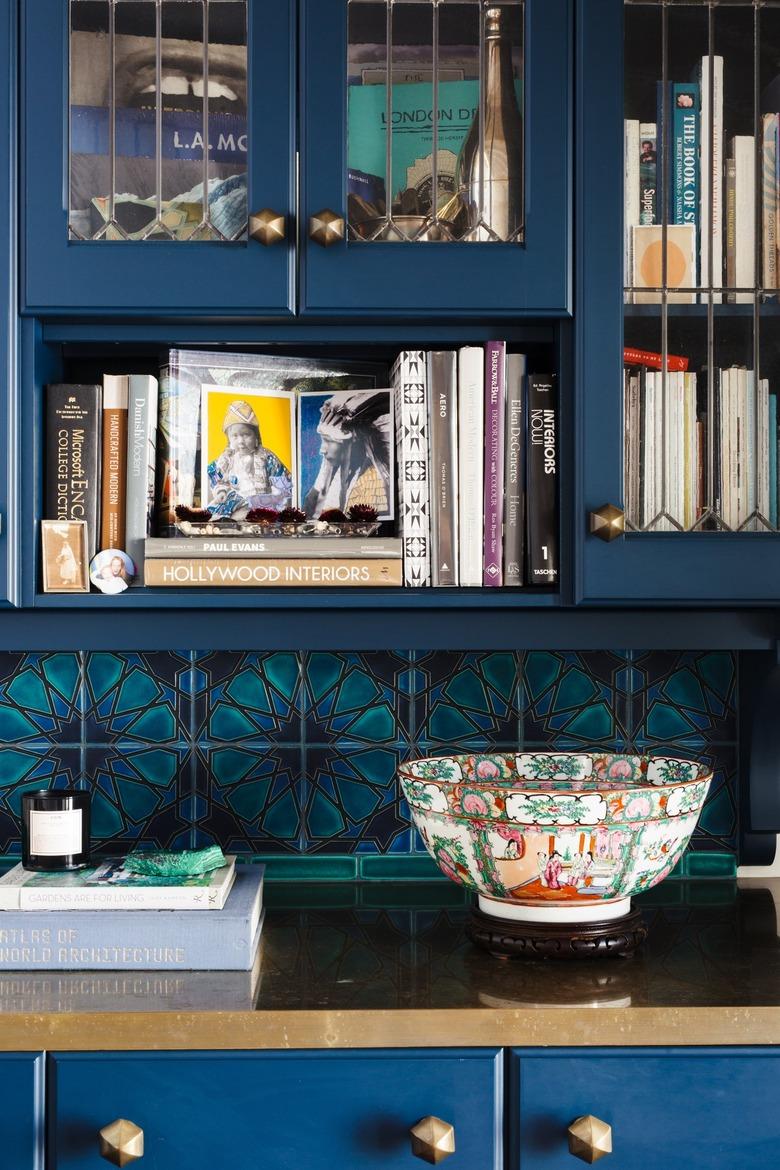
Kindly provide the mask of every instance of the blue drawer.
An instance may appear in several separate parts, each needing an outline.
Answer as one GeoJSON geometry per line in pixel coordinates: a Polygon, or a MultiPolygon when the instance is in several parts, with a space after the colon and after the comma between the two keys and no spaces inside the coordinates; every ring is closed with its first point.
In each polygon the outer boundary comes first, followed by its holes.
{"type": "Polygon", "coordinates": [[[777,1165],[780,1146],[780,1111],[777,1104],[780,1081],[780,1049],[558,1050],[546,1052],[520,1050],[512,1053],[508,1108],[516,1110],[520,1129],[515,1131],[509,1163],[511,1170],[570,1170],[579,1163],[568,1151],[567,1126],[578,1116],[592,1114],[612,1126],[613,1154],[600,1164],[611,1170],[684,1170],[764,1170],[777,1165]]]}
{"type": "Polygon", "coordinates": [[[0,1054],[0,1165],[11,1170],[44,1170],[43,1140],[44,1130],[43,1111],[44,1055],[22,1054],[0,1054]]]}
{"type": "Polygon", "coordinates": [[[98,1170],[106,1165],[98,1153],[98,1130],[121,1116],[144,1129],[143,1170],[209,1170],[242,1166],[276,1170],[364,1170],[407,1170],[421,1164],[410,1152],[409,1127],[431,1113],[455,1125],[456,1151],[446,1164],[456,1170],[500,1170],[504,1160],[501,1142],[502,1058],[495,1050],[416,1051],[148,1054],[55,1054],[49,1061],[49,1170],[98,1170]]]}

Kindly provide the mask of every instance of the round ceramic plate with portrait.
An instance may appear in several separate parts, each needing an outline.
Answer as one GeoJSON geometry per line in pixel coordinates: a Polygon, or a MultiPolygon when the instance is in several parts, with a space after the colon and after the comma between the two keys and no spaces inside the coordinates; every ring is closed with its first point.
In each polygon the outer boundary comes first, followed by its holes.
{"type": "Polygon", "coordinates": [[[124,551],[116,549],[109,549],[98,552],[90,563],[90,581],[98,590],[108,595],[123,593],[129,586],[136,574],[136,568],[134,562],[124,551]]]}

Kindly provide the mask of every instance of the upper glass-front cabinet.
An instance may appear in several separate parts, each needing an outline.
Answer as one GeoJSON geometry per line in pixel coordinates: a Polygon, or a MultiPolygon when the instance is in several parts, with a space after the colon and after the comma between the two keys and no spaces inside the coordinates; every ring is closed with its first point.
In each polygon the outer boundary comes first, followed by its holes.
{"type": "Polygon", "coordinates": [[[25,0],[24,146],[25,222],[24,297],[27,308],[84,309],[103,313],[136,309],[145,311],[286,313],[294,311],[295,77],[295,21],[289,0],[70,0],[25,0]]]}
{"type": "Polygon", "coordinates": [[[302,164],[303,308],[311,312],[445,313],[451,315],[566,312],[570,307],[570,9],[564,0],[303,0],[302,32],[303,120],[302,164]]]}
{"type": "Polygon", "coordinates": [[[583,207],[584,286],[583,449],[586,509],[598,511],[607,501],[624,509],[626,537],[608,544],[591,535],[585,541],[583,593],[594,598],[693,598],[775,600],[780,596],[780,543],[778,539],[780,338],[778,258],[780,195],[780,5],[773,0],[643,0],[617,4],[603,3],[599,50],[587,29],[583,33],[585,131],[580,158],[586,188],[603,193],[603,207],[583,207]],[[624,63],[622,86],[600,78],[593,55],[611,51],[624,63]],[[595,217],[612,227],[593,248],[595,217]],[[600,323],[592,302],[603,291],[600,323]]]}

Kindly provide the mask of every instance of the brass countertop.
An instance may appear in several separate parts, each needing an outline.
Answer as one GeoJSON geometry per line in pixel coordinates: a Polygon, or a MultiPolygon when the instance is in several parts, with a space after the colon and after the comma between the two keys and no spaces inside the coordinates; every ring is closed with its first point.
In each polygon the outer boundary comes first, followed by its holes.
{"type": "Polygon", "coordinates": [[[463,934],[468,911],[457,889],[442,883],[419,886],[271,886],[260,957],[254,973],[0,973],[0,1050],[221,1049],[554,1045],[780,1044],[780,882],[670,882],[638,900],[651,931],[642,953],[634,959],[568,963],[500,961],[474,949],[463,934]]]}

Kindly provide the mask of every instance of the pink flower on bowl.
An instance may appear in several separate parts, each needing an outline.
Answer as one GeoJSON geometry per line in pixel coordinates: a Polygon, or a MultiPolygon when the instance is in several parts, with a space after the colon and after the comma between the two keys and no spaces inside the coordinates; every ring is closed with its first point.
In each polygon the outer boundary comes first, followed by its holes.
{"type": "Polygon", "coordinates": [[[632,774],[632,769],[630,763],[626,760],[615,760],[610,766],[608,770],[608,774],[610,778],[618,779],[623,778],[630,778],[632,774]]]}
{"type": "Polygon", "coordinates": [[[500,773],[498,766],[494,762],[490,760],[483,759],[478,762],[475,770],[477,776],[481,779],[490,779],[498,777],[500,773]]]}
{"type": "Polygon", "coordinates": [[[452,880],[459,884],[462,884],[462,878],[455,870],[444,862],[440,853],[437,859],[440,868],[443,873],[452,880]]]}
{"type": "Polygon", "coordinates": [[[467,793],[463,798],[462,805],[465,812],[473,814],[487,815],[489,811],[486,801],[477,793],[467,793]]]}
{"type": "Polygon", "coordinates": [[[652,805],[650,799],[646,796],[639,795],[628,800],[625,806],[625,818],[628,820],[643,819],[649,816],[652,809],[652,805]]]}

